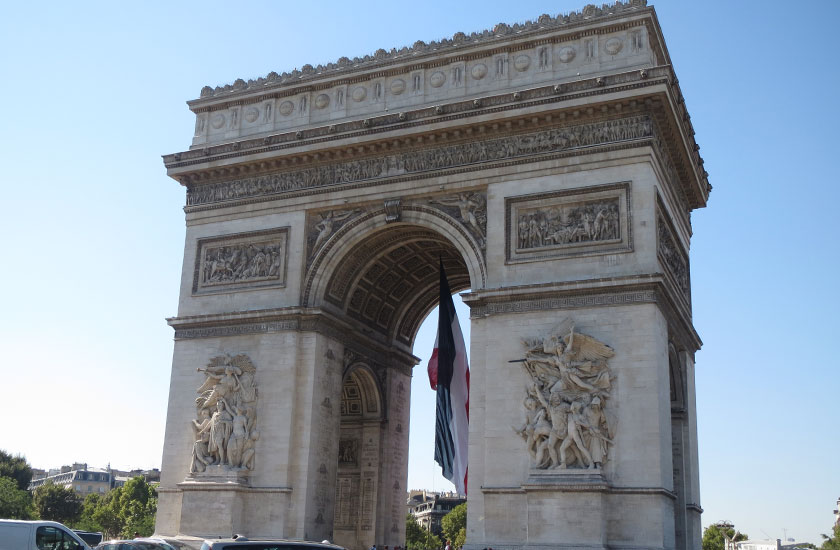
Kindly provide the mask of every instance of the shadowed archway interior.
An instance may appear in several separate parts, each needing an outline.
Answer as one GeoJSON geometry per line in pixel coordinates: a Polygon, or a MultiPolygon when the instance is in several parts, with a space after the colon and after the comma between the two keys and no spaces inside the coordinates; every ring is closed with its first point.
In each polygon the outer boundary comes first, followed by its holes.
{"type": "Polygon", "coordinates": [[[439,261],[443,262],[452,292],[456,292],[470,288],[470,279],[467,267],[458,250],[445,238],[431,230],[411,225],[395,225],[381,231],[353,247],[330,278],[325,295],[326,302],[338,307],[350,318],[361,323],[367,328],[409,348],[422,321],[439,300],[439,261]]]}

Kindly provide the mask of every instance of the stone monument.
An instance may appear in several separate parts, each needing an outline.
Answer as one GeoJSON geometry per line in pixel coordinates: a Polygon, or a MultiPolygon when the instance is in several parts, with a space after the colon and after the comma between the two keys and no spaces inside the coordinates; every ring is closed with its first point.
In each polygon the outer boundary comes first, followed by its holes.
{"type": "Polygon", "coordinates": [[[471,367],[468,550],[571,548],[604,549],[700,549],[700,523],[693,358],[701,343],[692,325],[689,261],[690,211],[705,206],[711,187],[655,12],[644,0],[629,1],[477,32],[329,64],[203,90],[189,105],[197,120],[190,150],[164,156],[167,173],[186,188],[186,238],[178,315],[168,320],[176,332],[156,532],[189,540],[235,534],[333,541],[354,550],[376,545],[404,545],[410,377],[418,361],[411,349],[419,325],[438,300],[438,259],[471,310],[471,367]]]}

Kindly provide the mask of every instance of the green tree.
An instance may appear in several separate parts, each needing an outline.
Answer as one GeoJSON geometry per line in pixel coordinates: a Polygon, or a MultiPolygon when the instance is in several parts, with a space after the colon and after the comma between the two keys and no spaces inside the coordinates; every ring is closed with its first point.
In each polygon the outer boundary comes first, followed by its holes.
{"type": "Polygon", "coordinates": [[[423,529],[417,522],[415,517],[411,514],[407,514],[406,519],[406,546],[407,550],[422,550],[427,549],[429,550],[442,548],[442,544],[439,538],[430,532],[423,529]]]}
{"type": "Polygon", "coordinates": [[[63,523],[73,523],[79,519],[82,508],[82,500],[72,488],[65,488],[50,482],[36,488],[33,495],[33,502],[39,519],[57,521],[63,523]]]}
{"type": "Polygon", "coordinates": [[[832,536],[824,534],[821,535],[824,540],[819,550],[840,550],[840,524],[836,524],[833,529],[832,536]]]}
{"type": "Polygon", "coordinates": [[[109,538],[118,538],[123,526],[120,517],[120,509],[119,504],[122,491],[122,487],[118,487],[110,491],[93,503],[94,507],[90,514],[91,520],[101,527],[98,530],[103,532],[109,538]]]}
{"type": "Polygon", "coordinates": [[[461,548],[465,542],[466,536],[466,527],[467,507],[467,503],[462,503],[451,510],[447,515],[442,518],[441,523],[443,533],[446,539],[451,541],[452,547],[456,549],[461,548]]]}
{"type": "Polygon", "coordinates": [[[97,532],[104,531],[103,527],[94,519],[94,513],[102,501],[103,497],[95,493],[91,493],[86,496],[82,504],[82,511],[79,520],[72,526],[74,528],[86,531],[97,532]]]}
{"type": "Polygon", "coordinates": [[[26,461],[24,457],[20,455],[14,456],[0,449],[0,477],[12,478],[16,483],[19,489],[23,490],[27,489],[32,478],[32,469],[26,461]]]}
{"type": "Polygon", "coordinates": [[[726,536],[735,541],[748,540],[748,535],[737,532],[732,524],[722,521],[707,527],[703,534],[702,541],[702,550],[725,550],[725,538],[726,536]]]}
{"type": "Polygon", "coordinates": [[[109,538],[132,538],[136,532],[145,537],[153,534],[157,507],[157,494],[154,486],[148,484],[141,475],[130,480],[123,486],[110,491],[103,496],[89,495],[85,500],[80,518],[75,526],[86,530],[101,531],[109,538]]]}
{"type": "Polygon", "coordinates": [[[32,502],[31,496],[28,491],[19,489],[17,482],[13,479],[8,477],[0,477],[0,517],[10,519],[31,519],[33,515],[32,502]]]}

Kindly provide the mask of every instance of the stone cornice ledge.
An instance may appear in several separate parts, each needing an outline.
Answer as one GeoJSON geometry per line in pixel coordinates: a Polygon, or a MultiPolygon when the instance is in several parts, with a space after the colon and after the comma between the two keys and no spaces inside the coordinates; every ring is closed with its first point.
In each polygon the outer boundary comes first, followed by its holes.
{"type": "Polygon", "coordinates": [[[201,491],[232,491],[254,493],[288,494],[293,491],[292,487],[281,486],[279,487],[254,487],[233,483],[199,482],[190,481],[177,484],[177,489],[169,489],[165,492],[201,491]]]}
{"type": "Polygon", "coordinates": [[[481,491],[485,494],[524,494],[528,492],[539,491],[584,492],[603,492],[613,494],[656,495],[664,496],[672,500],[677,500],[674,492],[662,487],[621,487],[613,486],[604,481],[600,483],[532,483],[509,487],[501,486],[482,486],[481,491]]]}
{"type": "Polygon", "coordinates": [[[310,331],[317,332],[336,339],[355,348],[373,358],[385,356],[392,365],[405,365],[404,371],[410,375],[411,366],[415,365],[420,361],[410,351],[376,340],[358,332],[351,324],[336,317],[327,311],[319,308],[286,307],[282,308],[228,312],[202,315],[184,316],[167,318],[167,322],[175,331],[175,340],[203,338],[219,338],[250,334],[289,331],[310,331]]]}
{"type": "Polygon", "coordinates": [[[464,301],[470,308],[470,318],[475,319],[500,314],[523,313],[534,311],[629,305],[649,303],[658,305],[673,328],[679,332],[674,336],[684,348],[695,351],[702,347],[702,341],[694,329],[690,315],[675,297],[675,290],[662,272],[627,276],[570,281],[566,282],[524,285],[472,291],[461,295],[464,301]]]}
{"type": "Polygon", "coordinates": [[[566,307],[586,307],[592,305],[616,305],[621,303],[644,302],[656,302],[656,297],[652,292],[655,285],[664,283],[661,273],[636,275],[523,285],[477,290],[462,294],[463,301],[471,308],[471,317],[476,318],[500,313],[523,312],[535,309],[554,309],[566,307]],[[620,300],[598,300],[593,296],[605,296],[627,291],[639,294],[636,299],[620,300]],[[581,300],[556,300],[564,297],[579,297],[581,300]]]}

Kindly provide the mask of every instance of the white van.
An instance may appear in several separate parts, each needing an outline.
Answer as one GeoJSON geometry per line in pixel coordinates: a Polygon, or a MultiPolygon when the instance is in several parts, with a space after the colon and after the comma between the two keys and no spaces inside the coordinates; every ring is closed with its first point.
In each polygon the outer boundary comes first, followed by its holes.
{"type": "Polygon", "coordinates": [[[71,530],[60,523],[47,521],[0,520],[0,550],[91,550],[89,546],[71,530]]]}

